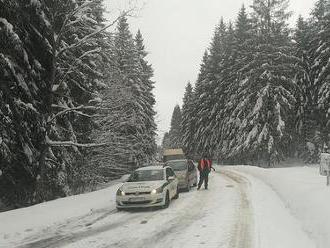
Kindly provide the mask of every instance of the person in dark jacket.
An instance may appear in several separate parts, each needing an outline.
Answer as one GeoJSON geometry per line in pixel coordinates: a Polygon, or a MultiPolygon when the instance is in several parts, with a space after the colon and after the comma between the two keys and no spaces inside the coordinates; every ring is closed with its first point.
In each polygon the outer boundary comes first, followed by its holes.
{"type": "Polygon", "coordinates": [[[215,170],[212,166],[212,161],[204,156],[203,157],[199,162],[198,164],[198,168],[200,176],[200,177],[197,189],[198,190],[200,189],[203,183],[206,190],[208,189],[208,178],[209,174],[211,171],[212,168],[215,172],[215,170]]]}

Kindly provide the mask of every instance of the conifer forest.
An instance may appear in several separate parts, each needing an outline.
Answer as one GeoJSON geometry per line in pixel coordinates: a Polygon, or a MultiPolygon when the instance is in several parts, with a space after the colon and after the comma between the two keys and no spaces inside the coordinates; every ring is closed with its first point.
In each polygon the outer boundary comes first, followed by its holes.
{"type": "Polygon", "coordinates": [[[146,59],[147,54],[141,32],[131,33],[127,19],[129,11],[125,12],[109,21],[104,18],[104,9],[101,0],[25,0],[19,1],[5,0],[0,2],[0,202],[5,205],[24,206],[82,192],[107,179],[112,179],[129,172],[141,164],[152,159],[157,149],[155,139],[156,131],[153,88],[153,69],[146,59]]]}
{"type": "Polygon", "coordinates": [[[308,163],[318,163],[321,151],[330,147],[330,0],[317,0],[309,17],[299,17],[295,25],[289,23],[292,13],[288,10],[289,0],[254,0],[251,6],[243,6],[237,12],[236,19],[231,21],[220,18],[214,30],[213,38],[205,49],[196,81],[187,83],[181,106],[174,107],[169,131],[165,133],[161,144],[157,145],[156,99],[154,93],[154,69],[148,59],[148,50],[145,46],[143,30],[133,33],[129,25],[129,19],[134,17],[129,9],[106,20],[103,0],[0,0],[0,207],[17,208],[31,205],[92,190],[100,183],[108,182],[130,172],[159,157],[159,148],[182,148],[189,158],[196,159],[204,154],[225,164],[265,164],[270,167],[288,158],[299,158],[308,163]]]}
{"type": "Polygon", "coordinates": [[[251,8],[241,7],[235,21],[231,22],[221,19],[215,29],[213,38],[203,57],[195,87],[189,82],[186,87],[182,107],[175,107],[172,118],[170,131],[164,135],[163,146],[170,147],[180,144],[191,158],[198,158],[202,153],[229,164],[243,164],[250,163],[254,165],[265,164],[271,166],[288,158],[299,158],[308,163],[319,162],[320,153],[330,147],[330,1],[318,0],[308,18],[299,17],[294,28],[290,27],[288,20],[292,13],[287,10],[289,1],[283,0],[272,1],[254,0],[251,8]]]}

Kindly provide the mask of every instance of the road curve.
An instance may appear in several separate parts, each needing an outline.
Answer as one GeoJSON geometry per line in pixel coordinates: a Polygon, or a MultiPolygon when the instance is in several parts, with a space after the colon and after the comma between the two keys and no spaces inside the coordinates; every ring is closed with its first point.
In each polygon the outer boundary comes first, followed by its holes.
{"type": "Polygon", "coordinates": [[[229,248],[253,248],[252,230],[253,226],[253,211],[249,199],[249,183],[245,178],[228,170],[211,174],[209,190],[198,190],[194,189],[188,193],[181,193],[179,200],[173,200],[169,208],[164,210],[118,212],[112,208],[102,209],[95,213],[72,220],[59,226],[52,227],[26,240],[17,247],[26,248],[48,248],[65,247],[69,248],[80,247],[101,248],[105,247],[118,248],[152,248],[186,247],[229,248]]]}

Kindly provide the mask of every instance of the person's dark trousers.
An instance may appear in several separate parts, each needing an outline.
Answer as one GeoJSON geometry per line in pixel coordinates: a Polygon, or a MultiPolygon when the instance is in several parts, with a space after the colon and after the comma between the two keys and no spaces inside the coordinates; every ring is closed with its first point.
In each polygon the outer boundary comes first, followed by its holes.
{"type": "Polygon", "coordinates": [[[204,182],[204,186],[206,190],[208,187],[208,177],[209,173],[205,172],[201,172],[200,175],[199,183],[198,184],[198,188],[196,189],[200,189],[200,188],[203,184],[204,182]]]}
{"type": "Polygon", "coordinates": [[[204,176],[202,172],[200,172],[200,176],[198,186],[197,190],[198,188],[199,190],[202,185],[204,181],[204,176]]]}
{"type": "Polygon", "coordinates": [[[204,186],[206,190],[208,187],[208,174],[207,172],[204,176],[204,186]]]}

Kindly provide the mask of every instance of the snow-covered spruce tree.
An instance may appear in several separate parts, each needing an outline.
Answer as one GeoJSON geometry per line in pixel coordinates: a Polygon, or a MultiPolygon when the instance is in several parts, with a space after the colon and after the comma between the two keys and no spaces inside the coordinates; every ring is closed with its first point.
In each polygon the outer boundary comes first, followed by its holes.
{"type": "Polygon", "coordinates": [[[316,107],[314,86],[314,81],[312,78],[312,62],[310,54],[310,45],[313,38],[311,30],[313,28],[301,17],[299,17],[296,28],[294,37],[295,43],[295,55],[298,60],[295,65],[297,89],[295,93],[296,102],[295,113],[295,126],[296,134],[295,141],[297,148],[298,156],[304,159],[304,161],[310,163],[317,162],[319,153],[314,138],[317,131],[317,121],[315,107],[316,107]]]}
{"type": "Polygon", "coordinates": [[[98,142],[107,144],[106,146],[102,146],[89,149],[86,158],[86,162],[90,168],[93,168],[96,177],[100,180],[108,181],[110,179],[118,178],[118,176],[125,174],[130,173],[132,168],[128,166],[126,158],[132,155],[131,141],[135,139],[135,136],[123,135],[122,131],[123,129],[122,124],[127,122],[133,117],[130,113],[125,111],[129,103],[125,89],[120,87],[121,78],[116,78],[112,72],[111,74],[112,67],[108,67],[107,70],[108,80],[105,84],[105,88],[100,93],[102,101],[96,105],[99,109],[98,114],[94,119],[95,123],[94,129],[91,135],[92,140],[98,140],[98,142]]]}
{"type": "MultiPolygon", "coordinates": [[[[102,61],[103,31],[112,24],[103,26],[101,16],[102,10],[100,1],[37,1],[16,2],[6,1],[1,2],[1,19],[4,24],[4,43],[6,51],[3,55],[3,61],[10,71],[0,74],[8,77],[5,81],[19,80],[24,89],[30,96],[26,97],[18,90],[12,87],[13,91],[1,90],[1,94],[6,93],[5,102],[12,98],[21,103],[25,110],[19,109],[15,110],[22,116],[11,123],[12,127],[22,133],[24,138],[17,142],[13,154],[8,153],[7,144],[5,147],[7,164],[4,165],[9,168],[14,161],[7,159],[15,157],[20,161],[16,164],[20,168],[2,174],[11,180],[7,184],[12,183],[13,189],[11,202],[19,202],[18,197],[24,195],[22,202],[32,203],[70,194],[71,179],[80,174],[74,173],[73,161],[80,155],[78,147],[90,147],[96,144],[85,144],[86,138],[76,131],[88,130],[89,122],[82,118],[90,118],[95,108],[88,102],[94,98],[98,82],[101,75],[97,70],[102,61]],[[16,65],[24,65],[26,71],[15,69],[16,65]],[[25,111],[34,111],[35,115],[27,115],[25,111]],[[25,188],[21,193],[19,187],[25,188]],[[11,63],[15,66],[8,67],[11,63]],[[38,95],[34,100],[33,95],[38,95]],[[85,127],[80,123],[86,123],[85,127]]],[[[14,138],[3,134],[14,149],[13,142],[18,136],[14,138]]],[[[9,106],[7,111],[13,113],[9,106]]]]}
{"type": "Polygon", "coordinates": [[[327,44],[322,42],[323,29],[325,22],[327,0],[321,0],[317,1],[308,21],[304,21],[301,17],[298,21],[295,35],[296,47],[296,55],[299,59],[296,68],[296,74],[298,89],[296,96],[297,101],[296,106],[296,129],[299,136],[297,137],[299,155],[307,162],[313,163],[318,162],[320,153],[324,143],[327,139],[326,108],[324,104],[320,103],[320,96],[324,85],[324,80],[320,78],[322,71],[327,63],[327,44]]]}
{"type": "Polygon", "coordinates": [[[182,126],[182,115],[181,110],[179,105],[176,105],[173,111],[172,117],[171,120],[171,124],[169,134],[169,144],[170,148],[182,148],[182,132],[181,134],[182,126]]]}
{"type": "Polygon", "coordinates": [[[290,118],[295,101],[294,94],[295,83],[292,75],[294,75],[293,64],[296,59],[292,55],[292,47],[287,26],[287,20],[290,15],[286,10],[289,1],[283,0],[255,0],[253,4],[254,46],[250,51],[253,55],[253,60],[240,70],[242,80],[240,84],[239,95],[241,101],[237,106],[235,117],[241,121],[240,128],[236,134],[239,138],[236,145],[231,151],[230,156],[244,156],[248,159],[254,161],[264,160],[270,165],[285,158],[292,138],[290,133],[292,120],[290,118]]]}
{"type": "Polygon", "coordinates": [[[227,37],[226,26],[222,18],[215,31],[204,68],[201,68],[201,76],[196,84],[195,99],[195,113],[196,117],[195,121],[196,129],[194,133],[194,142],[196,146],[195,150],[200,153],[212,153],[213,151],[214,145],[216,145],[214,132],[216,131],[215,128],[218,122],[216,109],[221,109],[222,100],[219,95],[223,94],[220,83],[221,81],[222,63],[223,63],[226,38],[227,37]]]}
{"type": "MultiPolygon", "coordinates": [[[[234,35],[230,35],[231,44],[228,56],[232,61],[227,70],[227,78],[225,81],[227,85],[227,90],[225,96],[224,112],[222,120],[222,132],[217,153],[220,159],[230,162],[228,155],[231,151],[233,147],[237,146],[240,137],[237,134],[240,127],[241,121],[236,115],[239,108],[236,107],[242,102],[239,92],[240,86],[244,79],[240,73],[240,70],[244,68],[253,58],[253,54],[250,52],[254,45],[251,21],[247,14],[245,6],[242,6],[239,12],[235,25],[234,35]]],[[[239,157],[235,156],[235,163],[241,162],[239,157]]]]}
{"type": "Polygon", "coordinates": [[[133,169],[150,158],[155,151],[154,142],[153,138],[155,130],[153,105],[154,101],[152,93],[152,81],[151,83],[152,70],[143,56],[144,53],[143,48],[142,37],[138,38],[139,46],[138,49],[127,24],[127,18],[124,16],[119,19],[116,33],[114,39],[114,60],[116,69],[114,77],[118,79],[117,86],[123,92],[122,101],[126,102],[125,106],[121,110],[123,116],[127,118],[122,121],[117,133],[126,138],[129,145],[130,154],[122,157],[122,161],[133,169]],[[151,142],[147,146],[146,142],[151,142]]]}
{"type": "MultiPolygon", "coordinates": [[[[153,72],[151,67],[145,59],[146,53],[144,50],[142,35],[138,31],[135,50],[132,45],[131,38],[127,39],[120,47],[114,45],[115,40],[109,36],[108,39],[112,46],[107,53],[108,61],[104,66],[105,76],[106,78],[104,88],[101,92],[102,101],[97,105],[101,110],[101,115],[95,118],[96,126],[92,134],[92,138],[102,143],[107,143],[107,145],[90,150],[88,156],[88,163],[99,171],[101,175],[107,179],[115,178],[123,174],[130,173],[134,167],[153,158],[156,150],[155,137],[155,132],[156,126],[154,120],[155,113],[153,109],[155,101],[152,91],[153,87],[153,83],[151,79],[153,72]],[[132,84],[137,83],[140,90],[139,92],[133,91],[134,95],[132,93],[132,87],[135,85],[127,85],[126,76],[133,72],[120,66],[119,59],[125,59],[124,53],[121,53],[122,57],[118,57],[119,48],[127,49],[125,56],[129,57],[138,56],[133,68],[137,73],[131,75],[133,79],[132,84]],[[140,144],[138,148],[142,155],[132,164],[126,159],[135,156],[136,151],[132,145],[140,144]],[[128,123],[135,124],[139,124],[141,128],[134,133],[125,133],[128,123]],[[137,104],[141,108],[135,111],[127,111],[133,104],[137,104]],[[136,119],[135,113],[139,116],[141,122],[134,123],[136,119]]],[[[126,20],[119,25],[125,24],[126,28],[121,31],[129,32],[126,20]]],[[[116,33],[124,37],[123,33],[116,33]]],[[[137,129],[134,125],[132,128],[137,129]]]]}
{"type": "Polygon", "coordinates": [[[82,154],[79,148],[96,146],[87,139],[92,123],[87,119],[92,117],[95,108],[92,103],[93,99],[97,97],[96,91],[102,76],[99,70],[100,66],[105,58],[102,55],[102,50],[107,48],[104,38],[104,30],[113,24],[103,25],[101,0],[95,1],[82,0],[78,1],[65,1],[54,0],[45,2],[46,8],[45,16],[52,27],[52,38],[49,42],[52,50],[52,66],[49,73],[48,96],[45,105],[47,109],[47,119],[45,140],[41,149],[39,178],[37,188],[37,201],[51,199],[55,196],[63,196],[71,193],[71,189],[76,186],[77,179],[81,178],[82,172],[78,166],[82,154]]]}
{"type": "Polygon", "coordinates": [[[167,133],[166,131],[163,137],[162,143],[162,147],[163,149],[167,149],[170,148],[170,139],[168,131],[167,133]]]}
{"type": "Polygon", "coordinates": [[[226,105],[227,105],[231,95],[237,93],[234,89],[236,76],[233,72],[233,68],[236,64],[237,54],[235,51],[236,44],[235,43],[235,34],[234,29],[232,23],[229,23],[226,32],[223,33],[222,42],[219,56],[220,60],[217,70],[216,74],[215,87],[213,94],[209,93],[212,95],[213,99],[209,114],[210,118],[209,124],[209,128],[211,132],[208,138],[209,143],[207,146],[210,154],[218,154],[219,146],[224,137],[223,136],[223,130],[227,125],[229,123],[223,122],[226,116],[230,115],[230,112],[227,111],[226,105]]]}
{"type": "Polygon", "coordinates": [[[318,94],[320,87],[321,82],[317,82],[323,68],[322,61],[322,57],[320,57],[320,53],[322,49],[322,42],[321,33],[323,33],[323,24],[325,23],[326,5],[327,0],[318,0],[316,3],[314,8],[311,14],[311,18],[307,21],[310,23],[309,28],[311,39],[309,43],[309,55],[311,62],[310,78],[311,82],[310,91],[310,96],[312,100],[312,110],[314,117],[318,116],[318,107],[317,109],[318,101],[318,94]]]}
{"type": "Polygon", "coordinates": [[[155,140],[157,127],[155,121],[155,117],[156,113],[154,109],[155,101],[155,97],[153,93],[154,83],[152,80],[153,74],[153,70],[151,66],[146,59],[146,57],[148,54],[145,49],[142,35],[139,29],[135,37],[135,43],[140,64],[140,70],[139,75],[141,82],[141,94],[139,97],[140,105],[142,108],[140,113],[142,116],[143,123],[142,124],[144,127],[142,136],[143,140],[143,145],[142,149],[145,156],[145,160],[151,160],[155,155],[157,147],[155,140]]]}
{"type": "Polygon", "coordinates": [[[52,65],[51,56],[51,48],[49,44],[51,37],[51,27],[46,19],[42,17],[43,9],[36,0],[33,5],[27,1],[8,1],[0,1],[0,198],[7,206],[21,206],[32,202],[39,170],[40,149],[45,135],[45,114],[47,110],[43,104],[47,99],[48,73],[52,65]]]}
{"type": "Polygon", "coordinates": [[[204,53],[200,67],[200,69],[196,83],[193,91],[192,104],[193,102],[192,107],[189,112],[190,119],[189,120],[192,130],[191,128],[190,134],[185,134],[191,136],[191,143],[189,144],[191,147],[191,153],[193,153],[194,157],[200,156],[198,148],[199,143],[198,142],[198,137],[196,133],[198,129],[197,121],[198,122],[200,117],[195,114],[199,111],[199,107],[198,104],[200,103],[201,99],[200,100],[200,95],[202,95],[205,90],[205,81],[207,74],[207,67],[209,55],[207,49],[204,53]]]}
{"type": "Polygon", "coordinates": [[[186,87],[185,90],[183,101],[182,110],[182,145],[185,153],[188,158],[193,158],[194,156],[193,152],[194,150],[193,136],[194,134],[194,122],[192,121],[194,108],[194,95],[193,88],[190,82],[188,82],[186,87]]]}
{"type": "Polygon", "coordinates": [[[203,87],[203,83],[206,78],[207,74],[207,68],[209,57],[209,51],[207,50],[206,49],[203,55],[202,61],[200,65],[200,72],[199,70],[198,76],[194,90],[195,92],[198,91],[198,92],[202,90],[200,87],[203,87]]]}
{"type": "MultiPolygon", "coordinates": [[[[315,76],[315,87],[317,96],[318,112],[318,121],[320,137],[319,148],[322,149],[324,144],[330,145],[330,75],[330,46],[329,42],[330,28],[330,0],[324,2],[324,14],[323,19],[319,13],[318,18],[321,18],[319,24],[319,31],[316,35],[316,39],[314,41],[318,46],[313,55],[313,66],[312,68],[314,73],[311,75],[315,76]]],[[[319,2],[320,6],[322,4],[319,2]]],[[[322,3],[325,1],[321,1],[322,3]]]]}

